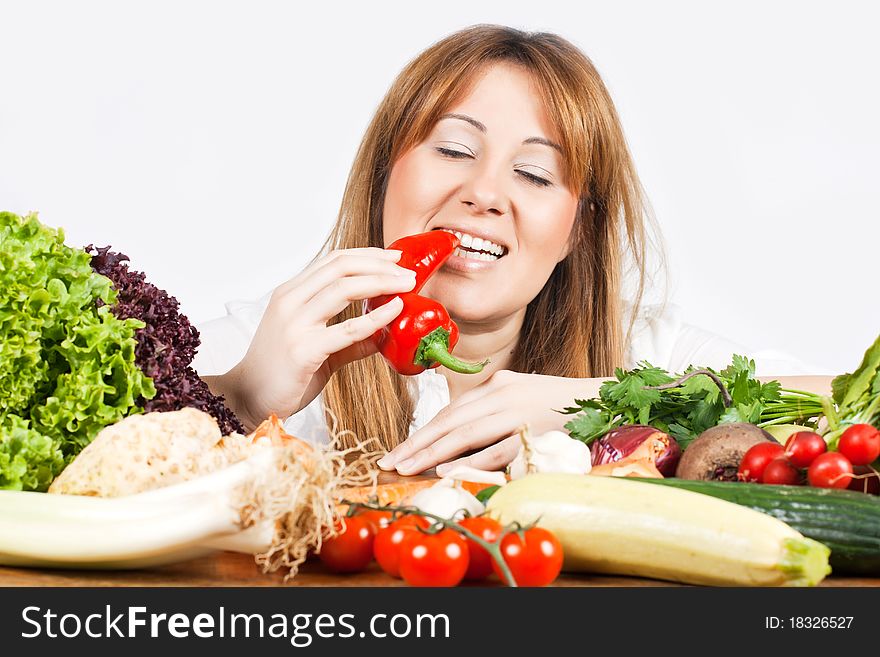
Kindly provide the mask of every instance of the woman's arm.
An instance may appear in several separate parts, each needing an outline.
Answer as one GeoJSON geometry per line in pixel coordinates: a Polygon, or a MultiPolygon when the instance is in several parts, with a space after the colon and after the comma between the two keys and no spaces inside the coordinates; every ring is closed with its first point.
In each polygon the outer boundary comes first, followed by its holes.
{"type": "Polygon", "coordinates": [[[252,418],[242,402],[237,385],[237,380],[232,371],[222,375],[208,375],[199,377],[208,385],[209,390],[214,394],[223,397],[225,405],[232,411],[239,420],[246,431],[251,432],[264,418],[252,418]]]}
{"type": "MultiPolygon", "coordinates": [[[[554,411],[571,404],[573,399],[595,397],[605,379],[570,379],[532,374],[521,374],[503,370],[496,373],[487,381],[454,401],[423,427],[415,432],[378,463],[384,470],[396,469],[402,474],[414,474],[439,465],[438,474],[448,469],[450,462],[485,469],[500,469],[516,456],[519,446],[518,438],[510,435],[527,422],[535,433],[561,429],[571,417],[554,411]],[[457,459],[461,454],[474,450],[481,450],[457,459]]],[[[831,376],[806,376],[758,377],[763,381],[778,380],[784,388],[807,391],[829,396],[831,392],[831,376]]]]}
{"type": "Polygon", "coordinates": [[[823,395],[831,396],[831,382],[834,377],[825,375],[797,375],[799,376],[762,377],[758,377],[763,383],[772,380],[778,380],[783,388],[811,392],[823,395]]]}

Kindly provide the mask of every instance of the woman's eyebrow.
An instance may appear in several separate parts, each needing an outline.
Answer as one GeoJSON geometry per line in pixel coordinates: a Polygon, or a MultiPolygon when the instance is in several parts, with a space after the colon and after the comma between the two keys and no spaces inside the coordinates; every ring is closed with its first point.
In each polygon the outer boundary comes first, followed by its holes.
{"type": "Polygon", "coordinates": [[[561,153],[563,152],[562,147],[554,142],[540,137],[531,137],[523,141],[523,144],[538,144],[547,146],[555,149],[561,153]]]}
{"type": "Polygon", "coordinates": [[[486,133],[486,126],[479,121],[467,115],[452,113],[441,115],[440,120],[445,119],[456,119],[464,121],[473,126],[481,132],[486,133]]]}
{"type": "MultiPolygon", "coordinates": [[[[440,120],[447,119],[455,119],[465,121],[483,133],[487,131],[486,126],[481,122],[467,115],[455,113],[448,113],[440,116],[440,120]]],[[[529,137],[521,143],[525,144],[535,144],[544,145],[555,149],[561,153],[563,148],[554,142],[541,137],[529,137]]]]}

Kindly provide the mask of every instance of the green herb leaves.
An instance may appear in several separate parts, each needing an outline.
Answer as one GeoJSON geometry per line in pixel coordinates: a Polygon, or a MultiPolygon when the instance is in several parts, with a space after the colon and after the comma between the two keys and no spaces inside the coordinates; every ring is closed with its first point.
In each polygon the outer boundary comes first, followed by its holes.
{"type": "Polygon", "coordinates": [[[781,389],[778,381],[763,383],[755,377],[755,361],[735,354],[731,365],[720,372],[707,368],[689,367],[680,378],[642,361],[631,371],[616,370],[615,379],[602,384],[598,399],[576,400],[575,405],[562,411],[576,416],[565,425],[571,436],[589,444],[615,427],[627,424],[647,424],[672,435],[683,448],[704,430],[722,423],[744,422],[768,424],[801,421],[822,415],[821,396],[781,389]],[[715,376],[724,387],[725,393],[709,374],[698,373],[701,369],[715,376]],[[678,383],[687,374],[692,375],[678,383]]]}
{"type": "Polygon", "coordinates": [[[853,373],[840,375],[832,381],[833,398],[838,405],[836,417],[828,417],[831,430],[826,438],[830,448],[836,447],[839,437],[848,426],[858,423],[865,423],[880,427],[880,336],[866,352],[860,365],[853,373]]]}

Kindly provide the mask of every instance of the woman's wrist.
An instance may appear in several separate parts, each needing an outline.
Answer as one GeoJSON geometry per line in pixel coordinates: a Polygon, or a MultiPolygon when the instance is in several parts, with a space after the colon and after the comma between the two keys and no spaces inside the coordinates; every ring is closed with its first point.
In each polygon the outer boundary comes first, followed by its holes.
{"type": "Polygon", "coordinates": [[[239,367],[237,365],[223,375],[201,376],[213,394],[223,397],[225,404],[237,417],[246,431],[250,432],[258,425],[260,420],[256,420],[250,412],[243,392],[247,389],[241,385],[241,379],[239,367]]]}

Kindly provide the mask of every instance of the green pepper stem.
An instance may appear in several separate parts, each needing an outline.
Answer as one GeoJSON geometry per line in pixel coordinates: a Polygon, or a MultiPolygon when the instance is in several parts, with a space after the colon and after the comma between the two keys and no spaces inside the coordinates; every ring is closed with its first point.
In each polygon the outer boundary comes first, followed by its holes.
{"type": "Polygon", "coordinates": [[[414,360],[415,364],[430,368],[435,362],[457,373],[472,374],[479,373],[489,361],[488,359],[480,363],[471,363],[458,359],[449,352],[449,333],[444,327],[439,327],[422,338],[414,360]]]}

